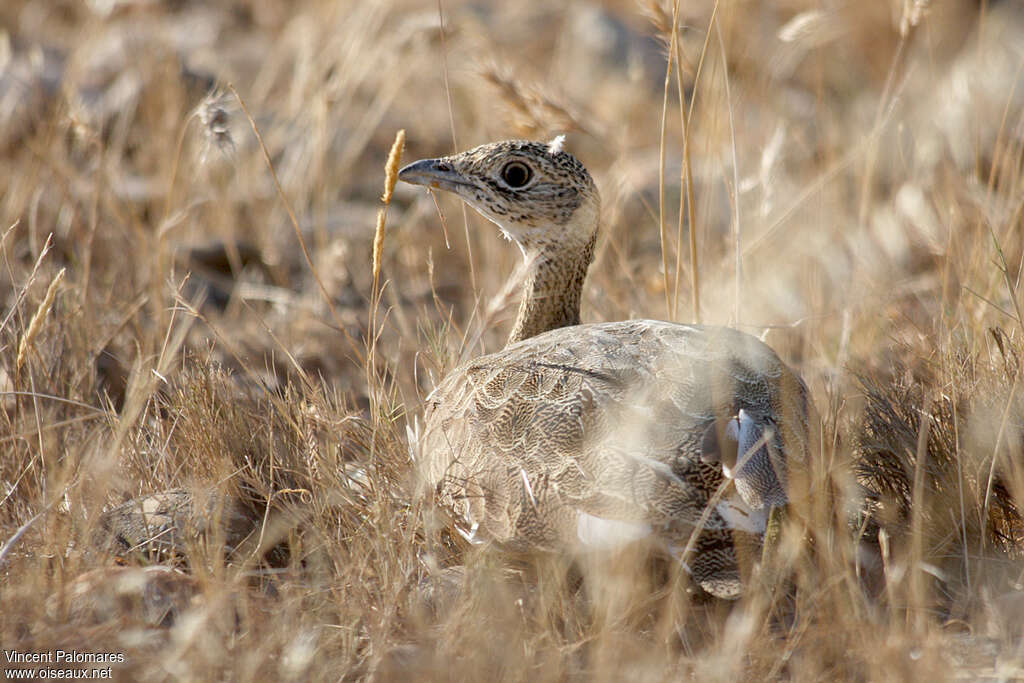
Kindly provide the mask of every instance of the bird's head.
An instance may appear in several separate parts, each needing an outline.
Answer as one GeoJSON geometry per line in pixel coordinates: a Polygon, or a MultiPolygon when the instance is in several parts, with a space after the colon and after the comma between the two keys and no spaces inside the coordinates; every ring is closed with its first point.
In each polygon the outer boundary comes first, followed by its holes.
{"type": "Polygon", "coordinates": [[[421,160],[408,165],[399,172],[399,179],[411,183],[453,192],[487,218],[499,226],[506,237],[517,242],[525,255],[550,247],[578,248],[592,243],[597,229],[600,206],[598,191],[588,171],[575,157],[563,150],[561,136],[550,143],[516,140],[489,143],[452,156],[421,160]]]}

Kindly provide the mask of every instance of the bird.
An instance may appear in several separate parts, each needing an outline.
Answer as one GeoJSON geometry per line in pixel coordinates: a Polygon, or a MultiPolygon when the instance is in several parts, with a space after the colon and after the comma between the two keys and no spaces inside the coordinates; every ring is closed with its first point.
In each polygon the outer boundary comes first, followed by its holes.
{"type": "Polygon", "coordinates": [[[410,448],[426,486],[451,513],[458,531],[469,540],[527,552],[584,553],[623,549],[638,541],[653,543],[679,561],[695,583],[712,596],[733,600],[743,593],[741,555],[762,548],[772,512],[788,505],[791,474],[806,467],[809,456],[809,395],[805,382],[760,339],[732,328],[641,319],[580,324],[580,298],[599,234],[600,196],[592,176],[559,137],[550,142],[519,140],[493,142],[453,155],[419,160],[402,168],[397,178],[408,183],[451,192],[490,221],[523,253],[522,300],[505,348],[469,360],[448,373],[425,399],[423,421],[410,448]]]}
{"type": "Polygon", "coordinates": [[[213,492],[198,495],[194,492],[182,489],[172,489],[135,498],[101,513],[91,544],[92,548],[109,554],[124,562],[134,558],[151,562],[159,561],[174,563],[181,558],[190,544],[200,537],[218,538],[224,545],[225,550],[229,555],[244,544],[259,526],[260,518],[238,498],[213,492]]]}

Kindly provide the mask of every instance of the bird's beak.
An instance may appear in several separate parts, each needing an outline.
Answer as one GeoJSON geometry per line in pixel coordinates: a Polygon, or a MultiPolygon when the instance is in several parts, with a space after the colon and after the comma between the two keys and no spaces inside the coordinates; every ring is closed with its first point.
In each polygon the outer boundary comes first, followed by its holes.
{"type": "Polygon", "coordinates": [[[424,159],[407,165],[399,171],[398,178],[407,183],[445,190],[460,194],[460,189],[472,186],[463,175],[453,169],[450,163],[442,159],[424,159]]]}

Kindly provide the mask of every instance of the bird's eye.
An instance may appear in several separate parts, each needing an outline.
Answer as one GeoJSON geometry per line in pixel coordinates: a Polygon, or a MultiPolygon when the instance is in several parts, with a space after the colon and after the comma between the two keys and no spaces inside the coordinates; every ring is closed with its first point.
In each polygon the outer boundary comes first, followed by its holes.
{"type": "Polygon", "coordinates": [[[505,165],[501,172],[501,177],[508,186],[512,188],[520,188],[526,185],[532,177],[532,170],[525,164],[518,161],[512,161],[505,165]]]}

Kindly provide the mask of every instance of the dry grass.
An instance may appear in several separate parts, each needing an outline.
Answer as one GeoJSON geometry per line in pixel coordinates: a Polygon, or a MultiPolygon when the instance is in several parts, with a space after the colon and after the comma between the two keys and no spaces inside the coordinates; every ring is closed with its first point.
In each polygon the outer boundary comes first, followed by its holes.
{"type": "MultiPolygon", "coordinates": [[[[90,2],[11,0],[0,5],[0,347],[0,636],[4,649],[121,652],[113,674],[124,679],[662,679],[933,680],[1024,677],[1024,320],[1024,81],[1024,24],[1019,2],[763,3],[513,3],[508,8],[447,0],[436,7],[404,0],[340,3],[90,2]],[[399,184],[390,197],[386,239],[373,240],[388,149],[404,127],[409,161],[486,141],[521,134],[546,139],[561,131],[598,180],[604,201],[603,232],[583,303],[586,320],[687,315],[697,285],[702,320],[759,333],[807,378],[820,416],[821,444],[806,498],[774,559],[752,576],[746,598],[728,605],[696,596],[679,570],[634,553],[608,559],[512,558],[465,546],[418,490],[406,442],[425,394],[455,362],[502,344],[515,301],[499,295],[517,256],[485,222],[454,204],[399,184]],[[193,495],[208,524],[174,531],[176,572],[119,570],[99,538],[101,512],[136,497],[174,489],[193,495]]],[[[154,555],[121,552],[130,565],[154,562],[154,555]]]]}

